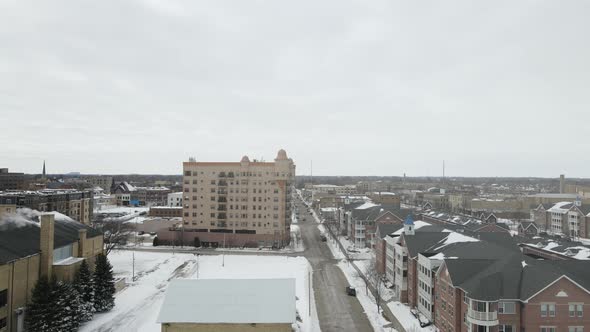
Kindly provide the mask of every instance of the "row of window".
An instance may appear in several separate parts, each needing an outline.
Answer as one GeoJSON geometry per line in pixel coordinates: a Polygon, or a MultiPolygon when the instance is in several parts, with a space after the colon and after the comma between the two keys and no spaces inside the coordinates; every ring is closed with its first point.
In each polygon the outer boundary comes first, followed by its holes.
{"type": "MultiPolygon", "coordinates": [[[[228,172],[227,174],[224,172],[220,172],[219,175],[222,176],[235,177],[233,176],[239,177],[237,176],[254,177],[262,177],[264,172],[228,172]]],[[[186,170],[188,171],[184,171],[184,176],[198,176],[199,174],[203,175],[206,173],[203,171],[199,171],[201,172],[186,170]]],[[[266,172],[265,175],[280,176],[291,176],[291,173],[270,172],[266,172]]],[[[216,175],[216,171],[214,171],[209,174],[213,175],[216,175]]]]}
{"type": "MultiPolygon", "coordinates": [[[[556,305],[553,303],[542,303],[540,307],[541,313],[541,317],[556,317],[556,305]]],[[[569,317],[583,317],[583,304],[579,303],[571,303],[568,305],[569,313],[569,317]]]]}
{"type": "MultiPolygon", "coordinates": [[[[540,332],[557,332],[556,329],[556,327],[552,326],[544,326],[540,328],[540,332]]],[[[568,332],[583,332],[584,328],[581,326],[569,326],[568,328],[568,332]]],[[[505,331],[508,332],[510,331],[505,331]]]]}

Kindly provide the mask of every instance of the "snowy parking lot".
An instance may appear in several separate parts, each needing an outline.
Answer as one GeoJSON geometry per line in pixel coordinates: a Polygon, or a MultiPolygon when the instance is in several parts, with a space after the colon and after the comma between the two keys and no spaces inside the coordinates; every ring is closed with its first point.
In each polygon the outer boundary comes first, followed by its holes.
{"type": "Polygon", "coordinates": [[[302,257],[227,255],[208,256],[178,253],[135,252],[135,265],[133,261],[133,253],[129,251],[115,251],[108,255],[116,277],[124,277],[131,283],[134,265],[136,280],[116,296],[116,306],[111,312],[96,315],[94,319],[81,327],[81,332],[152,331],[160,331],[160,325],[155,322],[169,282],[174,278],[207,279],[220,278],[224,279],[245,278],[296,278],[296,307],[302,322],[298,322],[297,329],[301,331],[320,331],[312,292],[309,299],[308,274],[310,266],[307,260],[302,257]],[[308,306],[311,302],[311,317],[308,306]]]}

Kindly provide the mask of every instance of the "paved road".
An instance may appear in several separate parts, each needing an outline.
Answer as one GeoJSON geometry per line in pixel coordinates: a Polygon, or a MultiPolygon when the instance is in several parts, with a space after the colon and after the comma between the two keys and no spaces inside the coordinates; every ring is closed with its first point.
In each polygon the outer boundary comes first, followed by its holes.
{"type": "Polygon", "coordinates": [[[326,243],[320,240],[320,234],[316,223],[298,198],[296,202],[300,213],[299,223],[304,244],[306,249],[303,254],[311,263],[313,270],[313,287],[320,325],[322,332],[339,331],[351,331],[368,332],[373,330],[358,300],[345,294],[345,288],[348,284],[345,276],[337,265],[337,261],[333,257],[326,243]],[[307,221],[302,221],[303,216],[307,221]]]}

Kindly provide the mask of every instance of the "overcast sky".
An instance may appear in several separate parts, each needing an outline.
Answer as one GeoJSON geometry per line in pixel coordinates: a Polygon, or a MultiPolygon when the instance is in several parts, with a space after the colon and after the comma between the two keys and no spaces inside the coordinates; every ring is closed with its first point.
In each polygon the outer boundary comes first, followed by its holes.
{"type": "Polygon", "coordinates": [[[193,156],[202,161],[238,161],[243,154],[272,161],[281,147],[295,160],[299,174],[309,174],[312,159],[314,175],[441,175],[443,158],[450,176],[533,176],[556,177],[562,172],[571,177],[590,177],[590,1],[417,1],[347,0],[249,1],[152,0],[46,1],[0,0],[0,167],[38,174],[45,158],[49,173],[77,171],[84,173],[148,173],[181,174],[181,162],[193,156]]]}

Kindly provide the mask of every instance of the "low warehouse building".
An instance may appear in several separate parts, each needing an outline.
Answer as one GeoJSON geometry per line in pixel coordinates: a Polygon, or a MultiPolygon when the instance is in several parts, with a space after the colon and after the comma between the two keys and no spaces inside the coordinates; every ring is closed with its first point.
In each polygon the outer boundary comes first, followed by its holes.
{"type": "Polygon", "coordinates": [[[295,279],[177,279],[170,282],[158,319],[162,332],[243,332],[254,331],[291,332],[296,318],[296,310],[295,279]]]}

